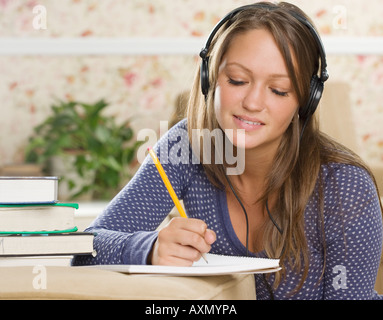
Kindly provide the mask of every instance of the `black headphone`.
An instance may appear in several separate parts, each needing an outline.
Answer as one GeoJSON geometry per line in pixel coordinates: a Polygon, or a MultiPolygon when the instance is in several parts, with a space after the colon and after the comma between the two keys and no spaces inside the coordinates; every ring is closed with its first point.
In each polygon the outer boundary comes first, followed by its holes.
{"type": "MultiPolygon", "coordinates": [[[[329,77],[328,73],[326,69],[327,68],[326,57],[323,45],[321,39],[313,25],[306,19],[300,15],[291,11],[287,11],[308,28],[316,41],[319,49],[319,53],[321,61],[321,66],[320,77],[316,74],[313,75],[310,82],[310,93],[308,101],[305,107],[301,107],[299,111],[299,115],[301,119],[308,120],[314,113],[322,96],[324,88],[324,83],[329,77]]],[[[231,11],[218,22],[207,39],[205,46],[200,52],[200,56],[202,59],[200,71],[201,90],[206,99],[210,88],[209,79],[209,57],[207,56],[211,42],[217,32],[227,21],[231,19],[240,12],[250,8],[261,8],[269,10],[273,10],[279,8],[273,4],[266,4],[264,3],[260,4],[254,3],[256,4],[242,6],[231,11]]]]}

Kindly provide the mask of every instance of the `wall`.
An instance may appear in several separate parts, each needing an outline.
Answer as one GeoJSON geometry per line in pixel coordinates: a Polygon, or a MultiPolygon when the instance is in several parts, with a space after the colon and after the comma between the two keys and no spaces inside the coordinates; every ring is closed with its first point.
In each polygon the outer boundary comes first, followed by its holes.
{"type": "MultiPolygon", "coordinates": [[[[50,112],[50,105],[58,99],[70,99],[92,102],[104,97],[110,104],[109,112],[121,120],[132,117],[136,130],[146,127],[158,130],[160,120],[169,120],[177,94],[189,88],[199,61],[197,44],[202,43],[216,22],[230,9],[250,2],[239,0],[209,0],[206,7],[206,0],[131,0],[127,1],[117,0],[35,0],[0,0],[0,102],[0,165],[22,161],[24,147],[33,127],[42,121],[50,112]],[[32,12],[37,5],[42,5],[46,12],[46,30],[38,15],[43,11],[32,12]],[[111,53],[106,52],[112,39],[117,41],[115,51],[111,53]],[[53,48],[64,45],[65,49],[52,54],[53,48]],[[101,41],[99,47],[92,47],[97,39],[101,41]],[[65,47],[66,39],[70,45],[65,47]]],[[[331,80],[348,81],[351,87],[351,105],[362,156],[370,160],[383,161],[383,104],[383,50],[380,42],[383,37],[383,5],[381,0],[325,0],[321,1],[297,0],[292,2],[298,5],[312,17],[325,41],[331,80]],[[374,43],[370,48],[359,44],[368,39],[374,43]],[[340,42],[334,41],[335,37],[341,37],[340,42]]]]}

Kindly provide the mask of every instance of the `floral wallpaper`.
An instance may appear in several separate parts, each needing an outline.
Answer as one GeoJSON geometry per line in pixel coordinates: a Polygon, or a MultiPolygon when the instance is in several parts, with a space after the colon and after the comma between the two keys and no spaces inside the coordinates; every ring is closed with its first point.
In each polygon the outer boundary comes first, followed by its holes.
{"type": "MultiPolygon", "coordinates": [[[[143,128],[159,129],[159,121],[169,119],[174,109],[175,100],[178,94],[189,88],[199,61],[197,56],[189,55],[140,56],[114,55],[64,56],[42,55],[14,56],[0,55],[0,111],[0,165],[23,162],[23,150],[34,126],[41,122],[50,113],[50,105],[58,99],[79,100],[85,102],[94,102],[102,97],[110,103],[108,111],[122,121],[130,117],[136,130],[143,128]]],[[[216,22],[231,9],[250,2],[241,0],[123,0],[0,0],[0,38],[118,37],[206,37],[216,22]],[[45,28],[36,28],[35,22],[38,12],[33,11],[36,6],[42,6],[46,11],[45,28]]],[[[383,121],[383,56],[328,55],[329,70],[332,80],[347,81],[351,86],[350,98],[359,142],[362,147],[362,156],[368,159],[383,162],[383,131],[380,126],[383,121]]],[[[358,0],[291,0],[312,17],[321,34],[329,36],[383,37],[383,3],[379,0],[362,1],[358,0]]]]}

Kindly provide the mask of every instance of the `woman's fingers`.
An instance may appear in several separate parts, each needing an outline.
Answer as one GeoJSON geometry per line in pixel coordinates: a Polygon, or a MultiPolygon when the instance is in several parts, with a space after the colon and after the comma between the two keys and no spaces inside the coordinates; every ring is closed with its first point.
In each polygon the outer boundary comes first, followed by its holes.
{"type": "Polygon", "coordinates": [[[196,219],[174,218],[161,230],[160,230],[149,259],[152,264],[171,265],[178,265],[187,266],[200,259],[202,253],[210,252],[211,245],[216,239],[215,233],[211,230],[207,229],[207,225],[202,220],[196,219]]]}

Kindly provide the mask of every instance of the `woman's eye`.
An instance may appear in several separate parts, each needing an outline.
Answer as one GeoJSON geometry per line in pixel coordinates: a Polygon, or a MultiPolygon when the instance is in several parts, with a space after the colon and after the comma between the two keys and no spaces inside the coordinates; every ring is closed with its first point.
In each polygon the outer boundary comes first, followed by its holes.
{"type": "Polygon", "coordinates": [[[274,89],[272,87],[271,91],[275,94],[279,96],[285,97],[288,96],[288,92],[278,91],[280,90],[274,89]]]}
{"type": "Polygon", "coordinates": [[[239,81],[229,78],[228,79],[228,83],[234,85],[238,86],[243,85],[246,83],[243,81],[239,81]]]}

